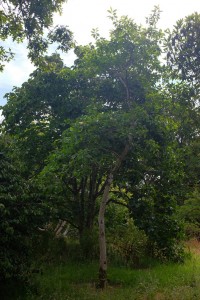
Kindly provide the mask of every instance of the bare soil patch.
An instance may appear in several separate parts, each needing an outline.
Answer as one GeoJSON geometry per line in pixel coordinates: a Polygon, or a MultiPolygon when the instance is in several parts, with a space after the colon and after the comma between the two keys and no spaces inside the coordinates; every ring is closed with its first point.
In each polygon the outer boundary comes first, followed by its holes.
{"type": "Polygon", "coordinates": [[[199,255],[200,255],[200,242],[196,239],[192,239],[190,240],[185,243],[186,247],[187,248],[189,252],[199,255]]]}

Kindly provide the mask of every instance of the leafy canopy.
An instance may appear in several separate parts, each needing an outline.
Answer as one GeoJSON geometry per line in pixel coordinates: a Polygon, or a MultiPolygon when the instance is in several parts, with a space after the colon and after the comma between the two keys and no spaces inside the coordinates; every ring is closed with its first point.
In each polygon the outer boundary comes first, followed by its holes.
{"type": "MultiPolygon", "coordinates": [[[[59,49],[65,50],[68,49],[73,35],[67,27],[56,27],[54,31],[51,30],[48,36],[48,40],[43,38],[44,30],[52,28],[53,22],[53,15],[55,12],[62,13],[62,4],[66,2],[65,0],[27,0],[23,1],[19,0],[2,0],[0,3],[0,40],[5,41],[9,37],[11,37],[13,41],[22,42],[26,38],[28,41],[29,56],[32,61],[38,61],[38,57],[47,50],[48,44],[56,41],[60,43],[59,49]]],[[[0,70],[3,70],[3,62],[8,61],[12,58],[13,54],[12,49],[6,49],[3,45],[0,48],[0,70]]]]}

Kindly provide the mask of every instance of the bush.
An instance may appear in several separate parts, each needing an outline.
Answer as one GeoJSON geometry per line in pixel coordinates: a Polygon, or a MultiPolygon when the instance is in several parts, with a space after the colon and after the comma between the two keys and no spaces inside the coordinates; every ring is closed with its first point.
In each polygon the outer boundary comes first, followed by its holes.
{"type": "Polygon", "coordinates": [[[188,239],[193,238],[195,238],[200,241],[200,228],[199,224],[186,222],[184,225],[184,228],[186,236],[188,239]]]}
{"type": "Polygon", "coordinates": [[[185,233],[188,238],[192,238],[194,237],[198,239],[199,241],[200,237],[200,193],[198,188],[196,188],[192,193],[187,195],[187,198],[184,203],[180,208],[179,206],[178,214],[180,218],[184,221],[184,227],[185,233]]]}
{"type": "Polygon", "coordinates": [[[132,205],[132,211],[136,224],[140,229],[144,230],[148,238],[149,244],[148,249],[151,256],[162,261],[178,261],[182,262],[184,255],[183,247],[181,243],[183,239],[184,235],[183,228],[183,223],[177,217],[176,209],[177,211],[176,201],[174,198],[167,195],[161,195],[157,198],[158,197],[150,198],[144,198],[136,200],[132,205]]]}
{"type": "Polygon", "coordinates": [[[126,265],[133,267],[139,267],[143,266],[146,253],[147,240],[147,236],[145,235],[144,231],[138,229],[134,224],[133,219],[129,219],[125,225],[119,226],[116,229],[108,239],[108,248],[109,256],[116,261],[124,263],[126,265]]]}

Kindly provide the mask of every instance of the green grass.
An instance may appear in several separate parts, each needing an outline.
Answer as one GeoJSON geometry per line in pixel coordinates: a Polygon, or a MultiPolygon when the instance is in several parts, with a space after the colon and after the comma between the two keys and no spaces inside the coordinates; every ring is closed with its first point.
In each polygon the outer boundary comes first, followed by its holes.
{"type": "Polygon", "coordinates": [[[0,299],[3,300],[93,300],[170,300],[200,300],[200,252],[196,252],[191,258],[186,260],[184,264],[161,264],[153,262],[150,267],[141,269],[133,269],[109,264],[108,269],[108,287],[103,291],[96,289],[96,285],[98,277],[98,262],[82,263],[78,263],[74,261],[63,263],[70,258],[61,259],[60,262],[52,261],[49,266],[46,261],[44,267],[40,268],[44,270],[42,274],[33,274],[30,278],[31,284],[24,287],[19,283],[13,282],[4,287],[0,288],[0,299]]]}
{"type": "Polygon", "coordinates": [[[70,263],[47,268],[42,275],[35,276],[34,283],[35,289],[31,289],[26,296],[17,299],[36,300],[42,299],[47,300],[91,300],[95,299],[100,300],[104,299],[113,300],[149,300],[153,299],[158,300],[191,300],[200,299],[200,256],[194,256],[183,264],[171,264],[165,265],[160,264],[147,269],[134,270],[123,267],[109,266],[108,274],[109,282],[107,289],[105,291],[97,290],[95,286],[98,275],[98,264],[94,262],[81,264],[70,263]]]}

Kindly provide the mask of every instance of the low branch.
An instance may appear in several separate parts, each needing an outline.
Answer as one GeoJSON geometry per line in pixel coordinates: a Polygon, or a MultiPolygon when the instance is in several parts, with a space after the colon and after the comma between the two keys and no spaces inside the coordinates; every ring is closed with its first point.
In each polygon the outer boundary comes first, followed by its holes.
{"type": "Polygon", "coordinates": [[[125,207],[128,208],[129,208],[129,205],[116,200],[111,198],[111,199],[108,200],[107,205],[110,203],[114,203],[125,207]]]}

